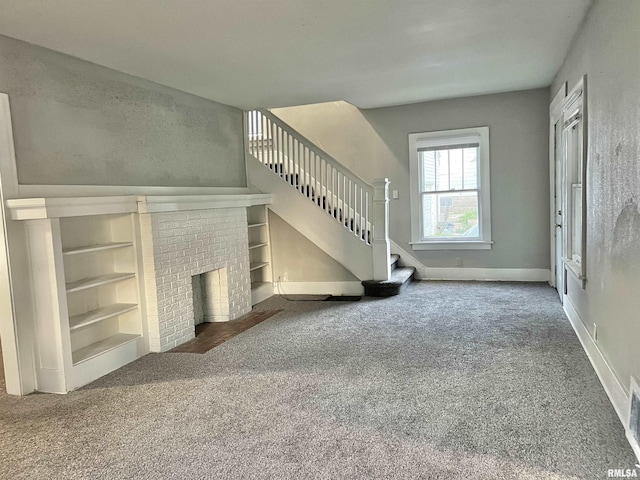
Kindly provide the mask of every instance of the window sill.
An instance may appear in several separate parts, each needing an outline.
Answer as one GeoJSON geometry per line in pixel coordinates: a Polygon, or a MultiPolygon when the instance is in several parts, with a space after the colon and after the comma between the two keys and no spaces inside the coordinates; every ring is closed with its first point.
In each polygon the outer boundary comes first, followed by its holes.
{"type": "Polygon", "coordinates": [[[421,242],[409,242],[414,251],[421,250],[490,250],[494,242],[490,241],[445,241],[441,242],[437,241],[425,241],[421,242]]]}
{"type": "Polygon", "coordinates": [[[567,258],[563,258],[563,260],[566,270],[572,274],[580,282],[583,289],[585,288],[586,282],[586,277],[583,272],[580,264],[573,260],[567,258]]]}

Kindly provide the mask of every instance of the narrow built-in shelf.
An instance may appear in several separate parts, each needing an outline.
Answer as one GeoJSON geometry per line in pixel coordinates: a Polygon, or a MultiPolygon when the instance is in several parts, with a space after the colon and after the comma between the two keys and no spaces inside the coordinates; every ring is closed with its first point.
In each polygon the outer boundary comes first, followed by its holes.
{"type": "Polygon", "coordinates": [[[269,282],[261,281],[251,282],[251,289],[252,291],[270,285],[270,283],[269,282]]]}
{"type": "Polygon", "coordinates": [[[249,247],[250,251],[252,249],[254,249],[267,246],[269,244],[267,243],[259,243],[261,244],[250,245],[249,247]]]}
{"type": "Polygon", "coordinates": [[[267,263],[269,262],[253,262],[255,263],[250,263],[250,271],[256,270],[264,267],[270,264],[267,263]]]}
{"type": "Polygon", "coordinates": [[[131,242],[113,242],[111,243],[99,244],[72,248],[64,249],[63,251],[63,255],[71,255],[94,252],[113,249],[128,247],[132,246],[134,244],[131,242]]]}
{"type": "Polygon", "coordinates": [[[258,227],[265,226],[268,224],[265,222],[263,223],[250,224],[249,223],[248,228],[253,228],[258,227]]]}
{"type": "Polygon", "coordinates": [[[96,309],[82,314],[71,316],[69,319],[69,325],[71,331],[105,320],[133,310],[137,308],[137,304],[116,304],[96,309]]]}
{"type": "Polygon", "coordinates": [[[135,273],[113,273],[109,274],[103,275],[97,277],[87,278],[65,284],[67,293],[70,293],[103,285],[135,277],[135,273]]]}
{"type": "Polygon", "coordinates": [[[131,334],[119,333],[100,341],[96,342],[72,352],[72,361],[74,365],[78,364],[126,344],[140,337],[140,334],[131,334]]]}

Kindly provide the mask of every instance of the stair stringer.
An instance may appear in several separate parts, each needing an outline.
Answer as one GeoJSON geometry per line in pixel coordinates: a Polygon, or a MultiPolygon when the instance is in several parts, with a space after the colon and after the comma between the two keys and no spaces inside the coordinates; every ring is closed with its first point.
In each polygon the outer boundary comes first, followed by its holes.
{"type": "Polygon", "coordinates": [[[355,234],[343,226],[311,200],[266,167],[252,156],[247,155],[247,168],[251,185],[259,190],[273,195],[273,201],[268,207],[322,250],[337,261],[361,281],[373,278],[373,262],[372,247],[364,242],[355,234]]]}

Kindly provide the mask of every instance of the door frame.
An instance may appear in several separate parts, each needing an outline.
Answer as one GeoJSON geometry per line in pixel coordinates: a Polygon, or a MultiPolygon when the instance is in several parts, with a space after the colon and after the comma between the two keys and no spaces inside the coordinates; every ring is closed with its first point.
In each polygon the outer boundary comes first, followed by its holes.
{"type": "Polygon", "coordinates": [[[549,111],[549,146],[550,212],[550,275],[549,284],[558,290],[562,301],[562,294],[564,289],[564,285],[557,285],[556,281],[557,277],[556,269],[560,266],[558,262],[563,260],[557,258],[556,251],[556,200],[557,196],[556,187],[556,166],[557,156],[562,156],[562,144],[556,142],[557,134],[555,127],[558,123],[562,124],[564,102],[567,94],[567,83],[564,82],[554,97],[550,104],[549,111]]]}

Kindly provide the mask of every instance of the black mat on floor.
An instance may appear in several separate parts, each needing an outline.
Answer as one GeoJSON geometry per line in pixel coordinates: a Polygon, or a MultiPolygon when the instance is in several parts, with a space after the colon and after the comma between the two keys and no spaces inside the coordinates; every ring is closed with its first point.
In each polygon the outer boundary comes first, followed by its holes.
{"type": "Polygon", "coordinates": [[[323,300],[324,301],[360,301],[362,297],[360,296],[335,296],[331,295],[323,300]]]}

